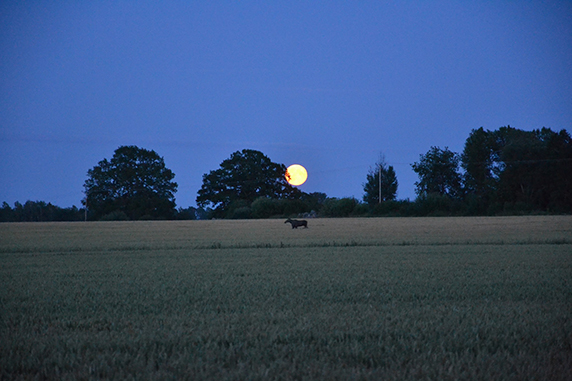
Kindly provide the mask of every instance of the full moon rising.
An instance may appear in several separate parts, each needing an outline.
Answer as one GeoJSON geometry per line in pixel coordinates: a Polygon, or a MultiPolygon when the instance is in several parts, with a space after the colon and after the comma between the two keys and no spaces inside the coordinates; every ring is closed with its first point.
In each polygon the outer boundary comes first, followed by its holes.
{"type": "Polygon", "coordinates": [[[302,184],[306,181],[307,177],[307,173],[306,169],[302,166],[298,164],[293,164],[288,167],[285,176],[287,180],[291,185],[298,186],[302,184]]]}

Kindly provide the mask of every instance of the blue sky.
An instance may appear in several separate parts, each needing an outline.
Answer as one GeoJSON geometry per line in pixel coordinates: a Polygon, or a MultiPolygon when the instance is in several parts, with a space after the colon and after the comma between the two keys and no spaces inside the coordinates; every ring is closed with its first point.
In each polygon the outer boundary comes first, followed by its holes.
{"type": "Polygon", "coordinates": [[[2,1],[0,9],[0,202],[43,200],[61,206],[79,206],[87,171],[122,145],[133,145],[157,151],[176,175],[179,188],[176,197],[179,207],[193,206],[204,174],[215,169],[235,151],[247,148],[260,150],[276,163],[305,165],[309,180],[299,188],[306,192],[325,192],[329,196],[362,198],[366,174],[382,154],[395,169],[399,182],[398,199],[413,198],[416,175],[409,166],[434,145],[460,152],[471,130],[482,126],[492,130],[508,125],[526,130],[544,127],[572,132],[572,1],[358,1],[267,2],[233,1],[159,2],[111,1],[2,1]]]}

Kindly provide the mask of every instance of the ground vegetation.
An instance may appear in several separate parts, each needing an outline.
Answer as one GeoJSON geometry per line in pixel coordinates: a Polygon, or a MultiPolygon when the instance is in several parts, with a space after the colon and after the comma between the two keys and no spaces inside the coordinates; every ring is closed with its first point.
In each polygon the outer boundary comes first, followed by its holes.
{"type": "Polygon", "coordinates": [[[153,221],[11,224],[0,224],[0,379],[269,379],[396,380],[419,379],[515,379],[566,380],[572,378],[572,295],[570,291],[572,236],[570,216],[529,216],[525,217],[313,219],[306,229],[292,229],[281,220],[153,221]]]}
{"type": "Polygon", "coordinates": [[[203,183],[196,199],[197,205],[204,208],[211,207],[213,217],[222,218],[249,218],[252,214],[250,207],[255,200],[262,198],[292,200],[300,199],[302,192],[288,183],[285,176],[286,168],[283,164],[274,163],[260,151],[245,149],[231,154],[230,158],[225,160],[220,164],[220,168],[203,175],[203,183]]]}

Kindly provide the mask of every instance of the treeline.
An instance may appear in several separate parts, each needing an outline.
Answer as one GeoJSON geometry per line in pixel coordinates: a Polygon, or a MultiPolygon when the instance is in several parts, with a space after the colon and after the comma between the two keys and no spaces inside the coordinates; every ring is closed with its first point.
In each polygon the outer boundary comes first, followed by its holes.
{"type": "MultiPolygon", "coordinates": [[[[415,183],[417,198],[413,201],[396,199],[397,179],[394,169],[381,159],[368,173],[364,185],[363,202],[354,198],[330,198],[323,194],[295,194],[285,198],[277,192],[254,200],[240,194],[241,189],[227,185],[238,182],[229,175],[237,175],[241,179],[247,178],[252,169],[241,173],[228,164],[233,171],[219,172],[230,176],[210,177],[214,172],[206,176],[197,201],[203,205],[213,205],[214,209],[206,209],[206,215],[218,218],[261,218],[311,215],[325,217],[374,216],[462,216],[540,214],[572,214],[572,139],[566,130],[555,132],[548,128],[526,131],[507,126],[492,131],[481,128],[472,130],[465,143],[462,153],[453,152],[447,148],[431,147],[427,153],[420,155],[419,160],[411,165],[420,179],[415,183]]],[[[240,157],[244,163],[255,162],[248,157],[249,152],[233,153],[234,158],[240,157]]],[[[260,182],[254,179],[248,184],[254,187],[260,182]]]]}
{"type": "Polygon", "coordinates": [[[41,201],[28,201],[23,204],[16,201],[13,208],[7,203],[4,201],[0,210],[0,222],[35,222],[58,221],[80,221],[84,219],[85,211],[84,209],[79,209],[75,206],[67,208],[63,208],[41,201]]]}
{"type": "Polygon", "coordinates": [[[547,128],[530,131],[525,131],[508,126],[492,131],[481,128],[472,131],[465,144],[461,154],[437,147],[433,147],[424,155],[420,155],[420,160],[412,165],[413,169],[419,176],[419,180],[416,184],[417,203],[424,204],[430,209],[451,214],[484,215],[531,213],[539,212],[550,213],[572,213],[572,139],[566,131],[555,132],[547,128]]]}
{"type": "MultiPolygon", "coordinates": [[[[75,206],[64,208],[42,201],[28,201],[23,204],[19,202],[15,202],[12,208],[7,202],[3,202],[0,212],[0,222],[48,222],[71,221],[84,221],[86,218],[86,208],[78,208],[75,206]]],[[[178,208],[173,214],[171,219],[178,220],[208,219],[208,212],[199,208],[190,207],[188,208],[178,208]]],[[[109,214],[100,219],[102,221],[112,221],[131,220],[126,214],[120,211],[116,211],[109,214]]],[[[165,219],[163,218],[142,218],[143,220],[148,219],[165,219]]]]}
{"type": "Polygon", "coordinates": [[[306,193],[291,185],[285,180],[286,166],[272,161],[261,152],[247,149],[235,152],[215,170],[203,175],[203,183],[196,199],[198,207],[175,208],[175,195],[178,185],[172,180],[176,175],[165,166],[164,159],[155,152],[133,146],[120,146],[110,160],[104,159],[89,171],[84,186],[86,198],[82,202],[84,208],[61,208],[42,201],[29,201],[24,204],[16,203],[12,209],[5,201],[0,210],[0,222],[107,220],[182,220],[224,218],[232,219],[302,217],[401,216],[454,216],[543,214],[572,214],[572,139],[567,131],[555,132],[548,128],[526,131],[506,126],[493,131],[482,128],[472,130],[460,154],[447,148],[433,147],[411,166],[420,179],[415,183],[417,198],[413,201],[396,199],[398,183],[394,168],[386,164],[383,158],[371,168],[365,177],[363,201],[355,198],[332,198],[321,192],[306,193]]]}
{"type": "MultiPolygon", "coordinates": [[[[546,214],[552,212],[523,207],[518,204],[512,204],[489,209],[486,214],[479,211],[473,203],[453,199],[449,197],[436,194],[418,198],[413,201],[407,200],[389,200],[373,206],[352,197],[336,198],[327,196],[323,193],[309,194],[316,198],[311,201],[259,198],[250,205],[239,203],[232,205],[224,216],[213,213],[213,209],[192,207],[184,208],[178,208],[168,220],[203,220],[215,218],[234,219],[259,219],[295,217],[305,218],[364,217],[405,217],[450,216],[507,215],[546,214]]],[[[12,209],[5,201],[0,211],[0,222],[46,222],[69,221],[85,221],[85,209],[74,206],[67,208],[63,208],[41,201],[28,201],[23,205],[17,201],[12,209]]],[[[117,211],[103,216],[99,221],[128,221],[132,219],[123,212],[117,211]]],[[[164,220],[168,218],[156,218],[144,217],[139,220],[164,220]]]]}

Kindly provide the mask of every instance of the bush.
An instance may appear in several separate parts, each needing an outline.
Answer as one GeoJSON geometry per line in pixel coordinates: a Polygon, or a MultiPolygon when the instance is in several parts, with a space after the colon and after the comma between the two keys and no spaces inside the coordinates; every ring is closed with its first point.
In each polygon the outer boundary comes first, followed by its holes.
{"type": "Polygon", "coordinates": [[[418,197],[414,204],[414,213],[418,216],[430,216],[437,217],[444,216],[465,215],[465,206],[462,201],[451,198],[450,196],[433,193],[428,195],[418,197]]]}
{"type": "Polygon", "coordinates": [[[282,200],[273,199],[266,197],[258,197],[251,205],[252,217],[260,219],[264,218],[268,218],[274,216],[278,216],[283,214],[283,205],[279,202],[282,200]]]}
{"type": "Polygon", "coordinates": [[[372,216],[380,216],[395,217],[408,216],[413,215],[412,207],[413,203],[408,200],[391,200],[376,204],[370,212],[372,216]]]}
{"type": "Polygon", "coordinates": [[[365,216],[368,214],[369,210],[369,209],[368,205],[364,203],[358,202],[358,203],[354,208],[351,214],[353,216],[365,216]]]}
{"type": "Polygon", "coordinates": [[[100,221],[125,221],[129,220],[129,219],[125,212],[117,210],[100,217],[100,221]]]}
{"type": "Polygon", "coordinates": [[[301,214],[306,212],[310,212],[311,210],[310,208],[304,201],[300,200],[282,200],[284,205],[283,216],[293,216],[301,214]]]}
{"type": "MultiPolygon", "coordinates": [[[[232,201],[225,209],[224,212],[224,216],[220,216],[221,217],[229,219],[241,219],[244,217],[235,217],[236,211],[239,209],[243,209],[239,214],[244,214],[244,210],[243,208],[250,208],[250,203],[249,205],[248,201],[241,199],[240,199],[232,201]]],[[[215,217],[219,218],[219,216],[215,217]]],[[[250,218],[252,217],[247,217],[250,218]]]]}
{"type": "Polygon", "coordinates": [[[324,203],[322,209],[322,214],[327,217],[348,217],[351,215],[358,215],[361,213],[365,214],[368,211],[359,205],[361,205],[357,199],[348,197],[339,199],[337,198],[327,198],[324,203]]]}
{"type": "Polygon", "coordinates": [[[260,197],[251,204],[252,217],[261,219],[265,218],[293,216],[310,211],[309,205],[305,202],[301,200],[277,199],[273,199],[266,197],[260,197]]]}
{"type": "Polygon", "coordinates": [[[178,208],[176,213],[175,215],[175,219],[180,220],[196,220],[197,218],[197,209],[193,207],[189,207],[185,209],[183,208],[178,208]]]}
{"type": "Polygon", "coordinates": [[[252,217],[251,208],[249,207],[240,207],[236,209],[235,209],[230,216],[231,219],[251,219],[252,217]]]}

